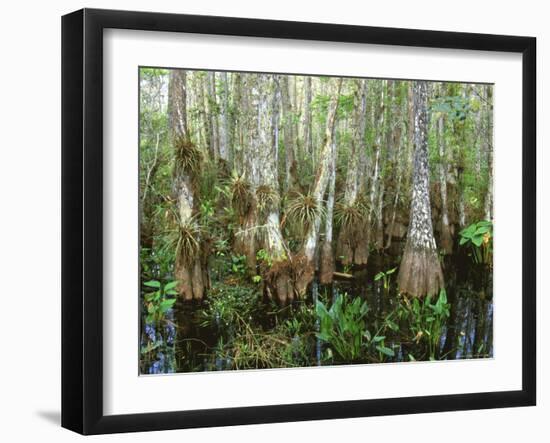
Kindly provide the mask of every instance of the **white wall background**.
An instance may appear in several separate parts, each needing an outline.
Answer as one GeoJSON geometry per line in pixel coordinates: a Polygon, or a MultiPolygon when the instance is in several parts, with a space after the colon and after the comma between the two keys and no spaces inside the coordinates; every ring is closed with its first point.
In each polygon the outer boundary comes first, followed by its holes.
{"type": "Polygon", "coordinates": [[[60,401],[60,15],[82,7],[128,9],[366,25],[537,36],[538,40],[539,262],[538,266],[539,382],[537,407],[343,420],[135,434],[95,437],[93,441],[181,441],[266,442],[299,441],[332,442],[344,439],[421,442],[508,441],[545,441],[549,434],[550,386],[546,379],[550,366],[546,344],[550,337],[550,325],[542,323],[548,304],[544,296],[550,286],[550,281],[541,278],[550,264],[550,255],[541,251],[550,247],[549,238],[540,228],[549,222],[550,201],[542,199],[550,190],[548,181],[542,175],[543,168],[550,169],[549,156],[542,157],[544,122],[550,120],[550,111],[543,112],[550,104],[550,89],[543,89],[542,78],[549,75],[550,39],[545,2],[535,0],[488,2],[464,0],[454,2],[397,0],[391,2],[325,1],[278,0],[270,2],[238,0],[204,0],[193,2],[146,1],[142,0],[82,1],[55,0],[47,2],[19,1],[2,4],[0,90],[0,232],[2,252],[0,256],[0,326],[0,439],[7,442],[32,441],[61,442],[76,441],[84,438],[59,427],[60,401]]]}

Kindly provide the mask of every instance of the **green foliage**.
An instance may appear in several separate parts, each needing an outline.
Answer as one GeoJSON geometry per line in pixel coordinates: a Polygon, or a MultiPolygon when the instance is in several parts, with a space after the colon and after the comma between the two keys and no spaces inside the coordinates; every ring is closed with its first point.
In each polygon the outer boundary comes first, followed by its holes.
{"type": "Polygon", "coordinates": [[[273,265],[273,263],[271,255],[264,249],[260,249],[256,254],[256,257],[257,261],[269,268],[273,265]]]}
{"type": "Polygon", "coordinates": [[[471,256],[476,264],[492,265],[492,240],[493,236],[492,227],[492,222],[488,221],[478,221],[480,222],[473,223],[459,233],[460,237],[459,246],[470,247],[471,256]]]}
{"type": "Polygon", "coordinates": [[[431,111],[437,113],[442,113],[452,119],[460,121],[464,121],[472,110],[472,108],[469,97],[465,97],[456,95],[458,96],[450,96],[440,97],[432,101],[431,107],[431,111]]]}
{"type": "Polygon", "coordinates": [[[316,335],[319,339],[328,344],[338,360],[344,362],[353,362],[358,360],[361,356],[363,350],[366,326],[365,318],[369,310],[367,303],[358,297],[353,299],[353,301],[349,301],[347,295],[339,294],[330,308],[328,309],[322,301],[317,301],[316,308],[316,312],[320,320],[320,332],[316,335]]]}
{"type": "Polygon", "coordinates": [[[144,302],[147,313],[146,318],[147,323],[153,323],[158,324],[163,320],[166,313],[172,308],[176,301],[175,297],[178,293],[175,288],[177,287],[178,283],[177,281],[171,281],[164,284],[156,280],[151,280],[143,283],[143,286],[149,290],[153,291],[144,293],[144,302]]]}
{"type": "Polygon", "coordinates": [[[314,343],[315,312],[313,308],[302,303],[291,309],[293,315],[287,320],[279,322],[267,331],[263,325],[271,319],[278,319],[280,312],[269,312],[270,305],[263,305],[258,288],[243,286],[234,286],[220,283],[216,283],[212,289],[210,296],[205,305],[199,312],[199,317],[202,327],[214,328],[219,331],[217,340],[212,350],[210,365],[214,369],[216,360],[225,362],[226,369],[248,369],[305,366],[312,365],[311,357],[314,343]]]}
{"type": "Polygon", "coordinates": [[[226,330],[237,328],[241,319],[248,319],[258,314],[261,308],[260,297],[257,288],[241,285],[237,286],[216,282],[209,292],[209,296],[205,303],[205,306],[199,310],[199,318],[202,326],[214,326],[222,328],[226,330]]]}
{"type": "Polygon", "coordinates": [[[386,291],[388,291],[390,287],[391,279],[391,274],[393,274],[397,269],[397,267],[390,269],[387,271],[381,271],[375,275],[374,280],[377,281],[381,279],[383,280],[383,286],[386,291]]]}
{"type": "Polygon", "coordinates": [[[406,300],[406,304],[401,304],[398,308],[398,315],[409,322],[409,327],[412,334],[412,340],[417,343],[424,342],[426,345],[429,358],[433,360],[438,357],[436,354],[439,348],[439,344],[442,332],[442,328],[450,314],[450,305],[447,300],[446,291],[442,288],[435,302],[432,296],[427,296],[422,301],[415,297],[411,303],[406,300]]]}
{"type": "Polygon", "coordinates": [[[242,255],[232,255],[231,258],[231,272],[236,275],[240,277],[246,276],[247,270],[246,256],[242,255]]]}

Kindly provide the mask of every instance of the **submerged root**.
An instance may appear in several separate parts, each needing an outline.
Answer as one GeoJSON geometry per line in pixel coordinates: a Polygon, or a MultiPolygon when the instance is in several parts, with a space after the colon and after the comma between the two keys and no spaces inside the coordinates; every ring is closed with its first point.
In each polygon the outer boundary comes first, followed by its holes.
{"type": "Polygon", "coordinates": [[[404,253],[400,267],[397,281],[400,292],[414,297],[420,297],[437,294],[444,286],[443,276],[440,263],[438,258],[437,251],[432,249],[417,249],[407,246],[404,253]]]}
{"type": "Polygon", "coordinates": [[[176,249],[175,278],[179,282],[177,289],[181,297],[186,301],[202,299],[209,285],[207,266],[207,261],[209,246],[209,241],[201,237],[201,228],[191,219],[180,226],[180,232],[176,249]]]}
{"type": "Polygon", "coordinates": [[[296,295],[301,298],[306,295],[308,286],[313,280],[315,272],[314,262],[306,257],[302,255],[298,256],[294,259],[294,276],[295,282],[294,284],[296,295]]]}
{"type": "Polygon", "coordinates": [[[320,274],[319,276],[321,284],[328,284],[332,283],[334,274],[335,266],[332,247],[331,243],[324,242],[321,250],[320,269],[320,274]]]}
{"type": "Polygon", "coordinates": [[[440,245],[442,249],[447,255],[452,254],[453,245],[452,236],[450,230],[449,224],[445,224],[442,220],[441,227],[441,232],[440,245]]]}
{"type": "Polygon", "coordinates": [[[263,272],[264,286],[266,292],[269,298],[276,298],[282,305],[292,301],[294,298],[294,288],[292,276],[293,272],[292,262],[289,260],[283,260],[272,263],[272,265],[263,272]]]}
{"type": "Polygon", "coordinates": [[[352,232],[348,231],[341,231],[338,239],[337,250],[337,255],[342,264],[346,266],[353,264],[358,265],[366,265],[369,257],[368,234],[363,230],[358,231],[354,230],[352,232]]]}
{"type": "Polygon", "coordinates": [[[248,211],[239,230],[236,232],[234,240],[234,250],[238,255],[242,255],[246,257],[247,267],[251,275],[255,274],[257,261],[256,260],[256,240],[257,234],[256,229],[257,221],[256,212],[252,209],[248,211]]]}
{"type": "Polygon", "coordinates": [[[210,285],[209,283],[208,270],[198,257],[193,263],[189,264],[180,260],[176,260],[175,271],[175,277],[178,282],[177,290],[184,301],[201,300],[206,294],[206,292],[210,285]]]}

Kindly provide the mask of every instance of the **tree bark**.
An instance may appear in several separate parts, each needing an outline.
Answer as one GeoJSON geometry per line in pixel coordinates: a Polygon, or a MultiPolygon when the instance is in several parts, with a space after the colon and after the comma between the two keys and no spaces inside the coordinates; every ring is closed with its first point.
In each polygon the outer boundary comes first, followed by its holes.
{"type": "Polygon", "coordinates": [[[487,190],[484,207],[485,219],[492,222],[493,216],[493,116],[492,93],[492,86],[486,85],[484,88],[484,96],[486,104],[486,126],[485,147],[487,159],[488,177],[487,190]]]}
{"type": "MultiPolygon", "coordinates": [[[[402,155],[403,147],[406,142],[405,140],[406,134],[403,128],[402,118],[404,114],[402,106],[399,110],[395,112],[393,118],[397,119],[397,123],[394,123],[395,126],[392,132],[392,144],[397,145],[396,154],[393,163],[396,172],[397,182],[394,188],[393,206],[389,225],[386,231],[387,233],[387,239],[385,249],[390,249],[392,242],[394,236],[399,237],[395,232],[396,219],[401,193],[403,178],[403,165],[405,161],[404,155],[402,155]]],[[[403,96],[400,90],[398,93],[399,97],[403,96]]]]}
{"type": "Polygon", "coordinates": [[[304,144],[304,153],[308,154],[313,158],[314,156],[312,144],[311,112],[312,92],[312,79],[309,75],[304,78],[305,87],[304,100],[304,110],[303,108],[304,116],[303,120],[304,144]]]}
{"type": "Polygon", "coordinates": [[[442,270],[439,262],[435,240],[433,234],[429,189],[429,174],[427,130],[428,126],[427,117],[427,83],[422,81],[415,81],[413,85],[414,131],[415,150],[412,195],[409,226],[406,244],[398,276],[398,284],[400,292],[416,297],[437,294],[444,284],[442,270]]]}
{"type": "Polygon", "coordinates": [[[284,190],[287,191],[291,189],[295,186],[296,162],[294,141],[295,143],[294,125],[293,123],[294,115],[290,98],[290,93],[289,76],[283,75],[281,78],[281,94],[283,126],[283,139],[285,150],[285,179],[284,190]]]}
{"type": "Polygon", "coordinates": [[[441,197],[441,246],[445,254],[451,254],[453,246],[448,213],[447,192],[447,175],[448,171],[446,155],[446,145],[444,125],[444,119],[441,114],[438,119],[438,130],[437,128],[440,161],[439,168],[440,193],[441,197]]]}
{"type": "Polygon", "coordinates": [[[328,284],[332,283],[335,268],[333,248],[333,228],[334,206],[335,196],[336,174],[337,146],[334,133],[331,148],[331,158],[329,174],[328,193],[326,206],[325,229],[325,236],[321,252],[320,267],[320,282],[323,284],[328,284]]]}
{"type": "Polygon", "coordinates": [[[384,122],[384,90],[382,89],[380,96],[380,101],[377,118],[376,127],[377,134],[374,147],[375,151],[374,158],[374,163],[372,175],[369,202],[369,207],[366,228],[366,232],[367,244],[370,244],[372,228],[372,219],[374,214],[376,218],[377,228],[378,230],[378,220],[382,215],[379,211],[381,203],[380,196],[382,190],[381,187],[381,179],[380,175],[381,167],[381,157],[382,141],[384,122]]]}
{"type": "Polygon", "coordinates": [[[220,72],[221,95],[220,118],[221,122],[219,126],[219,151],[220,159],[226,163],[230,163],[230,147],[229,145],[230,141],[229,108],[229,84],[227,72],[220,72]]]}
{"type": "Polygon", "coordinates": [[[215,160],[216,160],[220,157],[219,144],[219,132],[218,128],[219,126],[218,111],[216,93],[216,87],[215,72],[209,71],[207,74],[207,107],[209,126],[210,150],[215,160]]]}
{"type": "Polygon", "coordinates": [[[379,153],[379,174],[377,195],[376,220],[376,225],[374,245],[379,252],[384,248],[384,205],[386,181],[386,175],[382,175],[385,170],[389,155],[389,151],[392,149],[390,141],[391,131],[389,127],[391,123],[391,106],[386,110],[386,102],[390,89],[389,80],[382,80],[382,93],[379,120],[377,130],[380,131],[376,142],[379,153]],[[382,149],[382,144],[385,144],[385,149],[382,149]]]}

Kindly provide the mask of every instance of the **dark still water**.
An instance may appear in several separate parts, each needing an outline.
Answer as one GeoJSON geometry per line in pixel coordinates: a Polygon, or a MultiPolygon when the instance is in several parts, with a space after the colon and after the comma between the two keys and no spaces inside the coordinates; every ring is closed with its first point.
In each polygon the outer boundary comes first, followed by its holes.
{"type": "Polygon", "coordinates": [[[397,275],[396,264],[390,256],[374,256],[365,269],[339,269],[332,285],[320,285],[316,279],[310,286],[307,298],[282,306],[263,296],[261,282],[253,282],[233,269],[225,270],[215,262],[211,267],[212,284],[206,299],[200,302],[185,302],[178,300],[162,319],[148,324],[144,315],[141,322],[140,367],[142,374],[318,366],[393,362],[489,358],[493,357],[493,313],[492,268],[473,263],[467,258],[448,257],[442,262],[445,276],[445,291],[429,298],[409,299],[397,293],[394,281],[397,275]]]}

